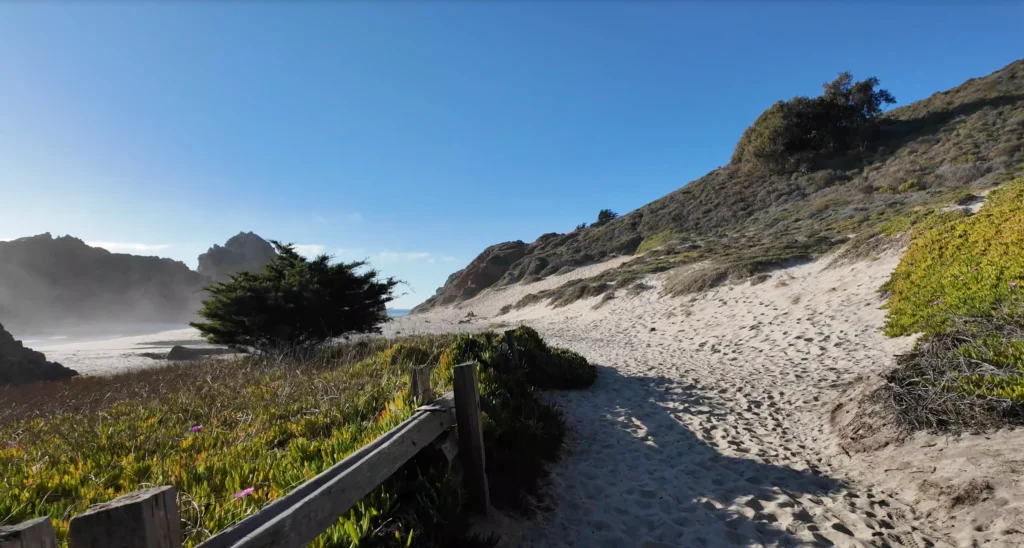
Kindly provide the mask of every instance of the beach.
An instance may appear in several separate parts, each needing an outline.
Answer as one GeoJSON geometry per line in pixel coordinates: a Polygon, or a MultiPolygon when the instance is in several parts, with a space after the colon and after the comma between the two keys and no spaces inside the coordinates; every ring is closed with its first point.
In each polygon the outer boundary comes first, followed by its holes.
{"type": "MultiPolygon", "coordinates": [[[[893,365],[893,356],[911,350],[913,337],[889,338],[880,333],[886,315],[878,289],[900,261],[898,250],[869,261],[836,265],[828,258],[775,271],[757,285],[746,281],[683,297],[663,295],[660,275],[643,279],[643,290],[584,300],[556,309],[543,303],[501,313],[526,295],[613,268],[629,258],[621,257],[532,283],[487,290],[467,302],[393,319],[383,327],[384,336],[502,330],[525,324],[536,328],[549,343],[575,350],[600,367],[597,384],[588,390],[547,393],[562,410],[571,431],[565,454],[552,470],[544,510],[534,519],[494,518],[483,527],[502,532],[504,546],[717,546],[721,545],[916,546],[1018,546],[1024,543],[1024,490],[1015,480],[1024,469],[1024,441],[1011,430],[959,439],[920,433],[901,442],[891,437],[860,451],[841,432],[864,414],[856,395],[893,365]]],[[[173,345],[204,346],[198,331],[188,326],[146,333],[75,341],[52,339],[33,343],[50,358],[91,376],[166,363],[139,355],[144,352],[164,353],[173,345]]]]}
{"type": "MultiPolygon", "coordinates": [[[[48,360],[57,362],[76,370],[80,375],[107,375],[139,368],[163,365],[167,362],[142,355],[147,354],[157,355],[166,354],[175,345],[191,348],[214,348],[206,342],[199,331],[185,324],[163,324],[151,323],[88,329],[66,330],[42,334],[13,334],[28,347],[44,352],[48,360]]],[[[389,316],[400,317],[409,314],[407,309],[388,309],[389,316]]]]}
{"type": "Polygon", "coordinates": [[[550,489],[553,510],[521,526],[504,531],[507,546],[674,546],[765,545],[868,546],[1019,546],[1024,540],[1019,527],[1024,491],[1005,470],[1024,449],[1019,436],[1006,431],[990,436],[965,436],[959,440],[923,434],[862,454],[847,452],[832,422],[836,410],[865,379],[876,378],[892,364],[893,356],[913,348],[913,337],[887,338],[880,331],[885,315],[878,289],[899,262],[898,251],[872,261],[835,265],[828,259],[776,271],[764,282],[726,285],[698,295],[678,297],[661,296],[659,276],[643,280],[650,288],[634,295],[622,293],[595,309],[600,299],[586,299],[556,310],[541,303],[500,315],[501,308],[531,293],[616,266],[621,258],[535,283],[488,290],[468,302],[392,321],[385,330],[390,335],[508,328],[524,323],[536,328],[550,343],[574,349],[600,367],[593,389],[551,394],[563,411],[572,431],[565,458],[553,467],[550,489]],[[985,495],[968,505],[961,502],[963,489],[980,483],[988,486],[985,495]]]}

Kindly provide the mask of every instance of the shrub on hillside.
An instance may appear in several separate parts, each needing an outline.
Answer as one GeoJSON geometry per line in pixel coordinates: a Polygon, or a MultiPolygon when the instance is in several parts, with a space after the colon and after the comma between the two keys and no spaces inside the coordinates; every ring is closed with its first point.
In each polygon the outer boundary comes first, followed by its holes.
{"type": "Polygon", "coordinates": [[[274,241],[278,255],[259,273],[244,272],[232,275],[228,281],[216,283],[208,288],[210,295],[198,313],[205,321],[190,323],[212,343],[265,351],[299,349],[317,345],[329,339],[351,333],[377,333],[381,323],[388,321],[385,305],[394,298],[393,291],[399,282],[392,278],[380,279],[377,271],[370,269],[358,272],[367,263],[357,262],[331,264],[328,254],[309,260],[297,253],[292,245],[284,245],[274,241]]]}
{"type": "Polygon", "coordinates": [[[841,154],[854,149],[863,149],[872,138],[876,128],[875,121],[881,113],[883,105],[895,103],[894,97],[885,89],[876,89],[880,81],[873,77],[855,82],[850,72],[843,72],[834,80],[823,85],[822,95],[816,98],[796,97],[788,101],[779,101],[767,109],[743,134],[735,149],[731,163],[753,165],[774,173],[779,173],[797,169],[803,164],[814,164],[816,159],[841,154]]]}
{"type": "Polygon", "coordinates": [[[594,226],[601,226],[618,217],[617,213],[609,209],[602,209],[597,216],[597,220],[594,224],[594,226]]]}

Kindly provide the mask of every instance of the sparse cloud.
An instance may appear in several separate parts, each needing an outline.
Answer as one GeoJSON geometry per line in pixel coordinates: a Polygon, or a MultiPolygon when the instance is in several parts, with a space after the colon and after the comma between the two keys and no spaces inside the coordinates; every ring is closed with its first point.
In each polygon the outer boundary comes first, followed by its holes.
{"type": "Polygon", "coordinates": [[[326,224],[327,220],[323,217],[319,215],[314,215],[313,218],[314,221],[320,224],[326,224]]]}
{"type": "Polygon", "coordinates": [[[388,250],[384,250],[377,254],[371,258],[384,262],[415,261],[428,260],[432,258],[432,254],[428,252],[396,252],[388,250]]]}
{"type": "Polygon", "coordinates": [[[353,260],[366,258],[367,254],[365,249],[361,248],[337,248],[334,254],[339,258],[353,260]]]}
{"type": "Polygon", "coordinates": [[[318,256],[325,252],[325,246],[317,244],[295,244],[294,248],[296,252],[305,257],[310,258],[318,256]]]}
{"type": "Polygon", "coordinates": [[[115,253],[127,253],[131,254],[136,253],[153,252],[163,250],[169,248],[169,244],[152,244],[125,242],[92,241],[85,244],[94,247],[99,247],[115,253]]]}
{"type": "Polygon", "coordinates": [[[378,263],[421,262],[427,264],[435,264],[439,262],[458,262],[454,257],[443,255],[436,255],[430,252],[416,251],[395,251],[387,249],[374,253],[369,252],[363,248],[338,248],[333,252],[336,258],[347,261],[368,259],[372,263],[378,263]]]}
{"type": "Polygon", "coordinates": [[[363,216],[359,213],[358,212],[354,212],[349,214],[345,215],[345,219],[352,222],[359,222],[363,220],[363,216]]]}

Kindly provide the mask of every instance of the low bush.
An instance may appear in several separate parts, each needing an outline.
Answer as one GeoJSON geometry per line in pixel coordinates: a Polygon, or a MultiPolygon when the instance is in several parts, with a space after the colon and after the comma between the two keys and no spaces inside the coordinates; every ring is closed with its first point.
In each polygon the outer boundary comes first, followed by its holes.
{"type": "Polygon", "coordinates": [[[898,358],[898,366],[888,374],[886,391],[900,421],[908,430],[925,429],[943,431],[986,430],[1006,425],[1024,423],[1024,294],[1024,178],[1017,179],[990,193],[986,204],[976,215],[968,216],[959,211],[932,214],[912,224],[913,240],[894,273],[881,290],[889,295],[885,332],[892,336],[924,333],[912,353],[898,358]]]}
{"type": "Polygon", "coordinates": [[[542,340],[532,328],[522,326],[515,331],[517,347],[521,347],[520,356],[525,371],[526,380],[530,385],[545,389],[574,389],[588,387],[595,381],[597,374],[596,368],[580,355],[567,349],[548,349],[542,340]]]}
{"type": "Polygon", "coordinates": [[[884,391],[901,426],[908,431],[925,430],[945,432],[986,431],[1009,425],[1024,425],[1024,333],[1017,318],[1008,317],[1004,310],[988,318],[952,318],[950,327],[945,332],[923,338],[915,347],[913,352],[897,357],[897,367],[887,374],[887,384],[884,391]]]}
{"type": "MultiPolygon", "coordinates": [[[[323,349],[316,360],[299,363],[262,357],[175,366],[65,383],[50,383],[0,391],[0,486],[0,523],[16,523],[49,514],[62,541],[66,538],[69,519],[91,505],[149,485],[173,485],[177,490],[186,546],[193,546],[258,510],[408,418],[416,405],[407,398],[409,365],[438,362],[431,381],[436,392],[450,390],[452,366],[470,360],[480,363],[480,388],[488,468],[494,505],[510,511],[528,511],[527,500],[536,496],[548,462],[556,457],[566,429],[557,411],[537,398],[538,386],[579,387],[594,382],[585,360],[565,351],[549,349],[534,331],[520,327],[517,338],[535,369],[512,370],[508,351],[497,334],[411,337],[389,342],[376,338],[323,349]]],[[[382,485],[318,539],[311,546],[423,546],[487,544],[468,535],[458,469],[427,450],[382,485]]]]}
{"type": "Polygon", "coordinates": [[[692,268],[682,268],[668,275],[663,288],[663,292],[668,295],[677,296],[702,292],[718,286],[726,281],[729,276],[728,269],[718,265],[708,264],[692,268]]]}

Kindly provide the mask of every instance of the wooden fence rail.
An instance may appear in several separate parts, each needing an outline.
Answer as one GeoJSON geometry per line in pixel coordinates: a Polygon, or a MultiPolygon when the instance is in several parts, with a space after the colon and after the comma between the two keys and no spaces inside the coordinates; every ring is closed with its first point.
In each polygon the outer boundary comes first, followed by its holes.
{"type": "MultiPolygon", "coordinates": [[[[200,544],[200,548],[299,548],[307,545],[424,448],[437,440],[450,460],[458,454],[464,470],[464,478],[472,512],[487,514],[489,501],[484,455],[476,362],[454,366],[454,391],[418,408],[410,418],[320,474],[231,527],[200,544]]],[[[69,529],[69,548],[178,548],[183,543],[174,487],[164,486],[132,492],[105,503],[90,507],[87,511],[72,518],[69,529]]],[[[13,526],[0,527],[0,548],[55,548],[58,544],[49,518],[43,517],[13,526]]],[[[410,395],[420,401],[432,400],[429,384],[430,366],[415,366],[410,371],[410,395]]],[[[510,332],[505,337],[514,353],[515,348],[510,332]]]]}

